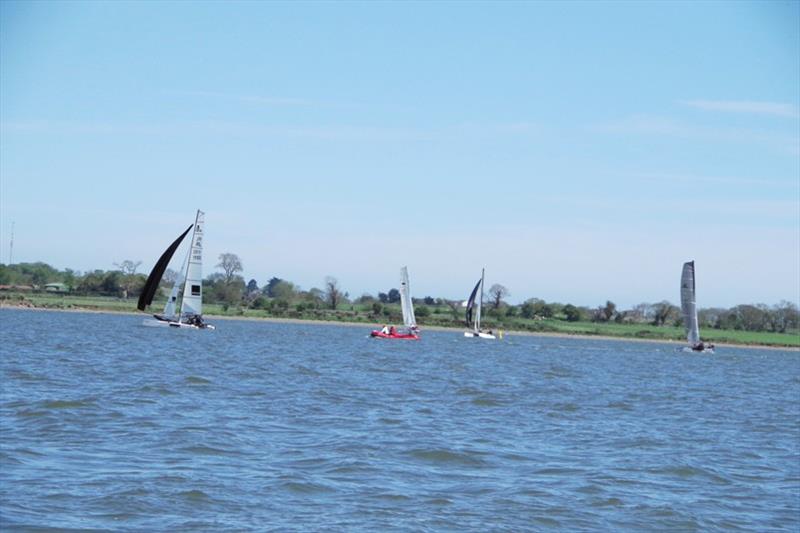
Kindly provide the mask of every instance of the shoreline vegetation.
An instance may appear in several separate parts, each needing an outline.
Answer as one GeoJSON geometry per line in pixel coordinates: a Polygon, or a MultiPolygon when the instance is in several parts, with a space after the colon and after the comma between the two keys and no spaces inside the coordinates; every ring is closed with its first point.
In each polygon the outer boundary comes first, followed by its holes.
{"type": "MultiPolygon", "coordinates": [[[[500,322],[489,317],[485,322],[485,329],[501,330],[507,335],[532,335],[663,342],[686,344],[683,327],[643,324],[582,321],[569,322],[557,319],[526,319],[518,317],[513,321],[507,320],[500,322]]],[[[384,323],[398,323],[400,315],[399,305],[388,304],[389,314],[375,314],[370,306],[351,304],[342,305],[340,309],[313,309],[302,312],[295,310],[251,309],[220,304],[206,304],[204,314],[209,320],[224,319],[262,320],[273,322],[320,324],[335,324],[353,327],[375,328],[384,323]]],[[[145,317],[150,314],[137,311],[135,299],[104,296],[85,296],[28,292],[4,292],[0,300],[0,308],[132,314],[145,317]]],[[[758,347],[800,349],[800,332],[795,331],[783,333],[716,329],[708,329],[701,332],[704,340],[717,344],[758,347]]],[[[422,330],[460,331],[465,329],[463,322],[454,316],[449,308],[438,313],[433,312],[418,320],[422,330]]],[[[157,311],[166,301],[153,301],[153,310],[157,311]]]]}
{"type": "MultiPolygon", "coordinates": [[[[321,288],[304,289],[285,279],[273,277],[260,286],[254,278],[245,283],[242,262],[236,254],[222,253],[215,271],[202,280],[202,297],[205,316],[253,319],[270,319],[362,324],[372,328],[385,324],[402,324],[399,290],[395,288],[372,295],[351,296],[332,275],[325,277],[321,288]]],[[[610,300],[597,307],[576,306],[570,303],[547,302],[533,296],[516,305],[508,302],[510,291],[503,285],[496,283],[486,289],[482,317],[482,329],[507,332],[687,342],[680,308],[666,300],[653,303],[641,303],[629,309],[620,309],[610,300]]],[[[97,270],[81,273],[70,269],[58,270],[43,262],[0,265],[0,306],[70,310],[135,312],[147,276],[138,271],[142,261],[123,260],[112,270],[97,270]]],[[[784,300],[775,305],[747,304],[729,308],[699,308],[698,316],[702,340],[713,343],[800,348],[800,313],[797,303],[784,300]]],[[[444,328],[463,330],[465,326],[465,302],[430,296],[412,298],[417,322],[423,329],[444,328]]],[[[169,268],[164,272],[149,311],[155,313],[163,309],[167,296],[180,275],[169,268]]]]}

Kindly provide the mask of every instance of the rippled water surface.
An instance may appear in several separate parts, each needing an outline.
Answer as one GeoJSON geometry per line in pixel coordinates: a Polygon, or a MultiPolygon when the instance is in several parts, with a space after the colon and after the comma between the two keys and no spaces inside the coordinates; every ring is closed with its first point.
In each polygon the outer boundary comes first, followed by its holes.
{"type": "Polygon", "coordinates": [[[0,310],[0,530],[48,528],[155,531],[180,530],[512,531],[535,530],[798,530],[800,526],[800,353],[723,347],[713,356],[682,354],[665,344],[512,336],[496,342],[463,338],[459,332],[425,332],[420,342],[367,339],[368,328],[218,320],[218,331],[185,331],[142,327],[137,316],[0,310]]]}

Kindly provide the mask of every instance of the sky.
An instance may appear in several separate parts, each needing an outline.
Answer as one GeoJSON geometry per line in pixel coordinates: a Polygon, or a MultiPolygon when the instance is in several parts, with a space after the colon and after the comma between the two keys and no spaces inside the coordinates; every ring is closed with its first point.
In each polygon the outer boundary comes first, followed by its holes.
{"type": "Polygon", "coordinates": [[[122,260],[140,261],[147,272],[167,245],[191,223],[198,208],[206,213],[204,271],[211,273],[221,252],[238,254],[246,277],[264,283],[275,275],[309,290],[330,275],[353,297],[399,286],[399,267],[408,265],[413,295],[465,299],[485,266],[487,288],[497,282],[508,288],[512,304],[532,297],[594,307],[610,299],[623,309],[641,302],[678,301],[681,263],[696,260],[699,307],[800,300],[800,2],[84,2],[1,2],[0,7],[0,262],[8,263],[13,222],[13,263],[43,261],[58,268],[111,269],[122,260]]]}

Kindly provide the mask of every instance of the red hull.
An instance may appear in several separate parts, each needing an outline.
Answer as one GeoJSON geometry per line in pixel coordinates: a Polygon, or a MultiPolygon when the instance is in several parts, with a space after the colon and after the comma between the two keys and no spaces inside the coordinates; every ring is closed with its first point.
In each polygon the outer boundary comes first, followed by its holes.
{"type": "Polygon", "coordinates": [[[378,330],[373,330],[371,333],[371,337],[379,338],[392,339],[418,340],[420,340],[418,336],[414,334],[401,334],[403,333],[385,334],[378,330]]]}

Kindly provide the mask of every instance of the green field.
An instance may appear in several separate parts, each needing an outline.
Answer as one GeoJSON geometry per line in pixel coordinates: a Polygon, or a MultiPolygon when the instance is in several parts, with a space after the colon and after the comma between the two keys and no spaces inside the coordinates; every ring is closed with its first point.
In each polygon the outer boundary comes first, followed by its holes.
{"type": "MultiPolygon", "coordinates": [[[[680,341],[684,339],[683,329],[679,327],[642,324],[628,324],[593,322],[569,322],[557,319],[536,320],[513,317],[495,318],[487,315],[482,324],[488,329],[563,334],[680,341]]],[[[402,322],[399,305],[385,305],[380,315],[374,315],[371,305],[360,305],[346,304],[336,310],[310,308],[289,308],[285,310],[264,310],[229,307],[218,304],[205,304],[205,315],[257,318],[286,318],[306,320],[354,322],[372,325],[402,322]]],[[[22,305],[35,308],[56,309],[79,309],[101,311],[136,312],[136,299],[123,299],[111,297],[63,295],[37,292],[25,293],[5,293],[0,296],[0,305],[22,305]]],[[[703,339],[710,342],[771,346],[800,347],[800,332],[796,330],[788,333],[760,332],[737,330],[723,330],[707,328],[702,330],[703,339]]],[[[417,318],[421,326],[463,327],[463,320],[459,312],[455,317],[451,310],[442,306],[427,306],[431,312],[428,316],[417,318]]],[[[157,310],[163,307],[163,300],[154,302],[152,308],[157,310]]]]}

